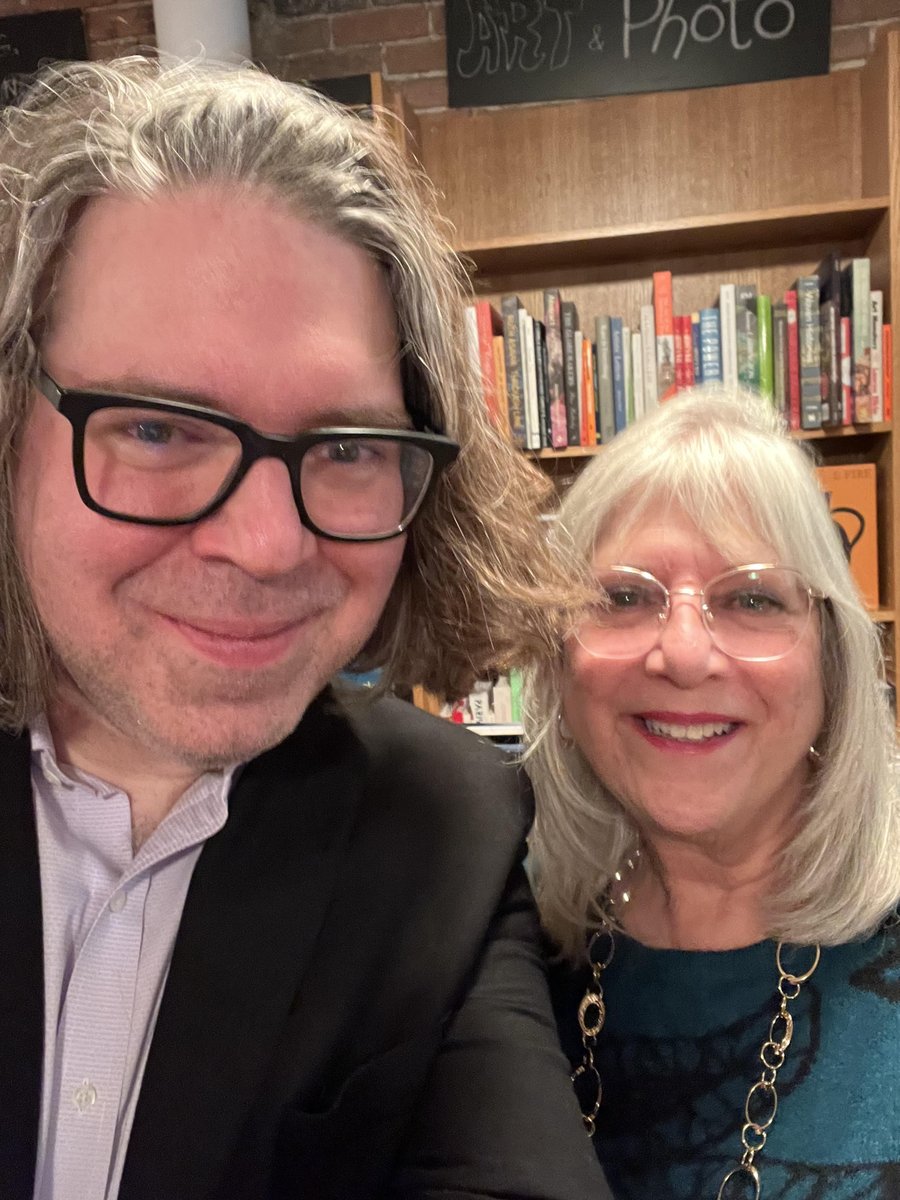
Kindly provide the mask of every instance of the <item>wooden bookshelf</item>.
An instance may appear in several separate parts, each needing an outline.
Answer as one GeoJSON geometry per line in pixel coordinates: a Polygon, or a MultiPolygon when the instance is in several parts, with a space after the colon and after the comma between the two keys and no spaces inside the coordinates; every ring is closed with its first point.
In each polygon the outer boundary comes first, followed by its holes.
{"type": "MultiPolygon", "coordinates": [[[[616,313],[636,327],[641,305],[651,302],[651,271],[665,268],[673,272],[676,310],[689,313],[713,302],[723,281],[754,283],[761,294],[780,295],[800,275],[812,272],[828,251],[871,258],[872,289],[883,289],[885,321],[900,322],[900,31],[885,33],[865,67],[816,77],[728,87],[536,105],[450,111],[419,116],[419,154],[457,233],[456,246],[470,267],[475,292],[496,299],[506,292],[517,292],[532,313],[541,315],[543,287],[558,286],[575,304],[591,336],[594,315],[616,313]]],[[[900,465],[891,422],[800,433],[824,464],[874,462],[878,487],[880,603],[872,617],[886,628],[886,649],[893,662],[900,661],[900,625],[894,620],[900,584],[900,465]]],[[[597,451],[574,448],[533,454],[539,466],[562,480],[597,451]]],[[[900,338],[895,336],[893,375],[900,381],[900,338]]]]}

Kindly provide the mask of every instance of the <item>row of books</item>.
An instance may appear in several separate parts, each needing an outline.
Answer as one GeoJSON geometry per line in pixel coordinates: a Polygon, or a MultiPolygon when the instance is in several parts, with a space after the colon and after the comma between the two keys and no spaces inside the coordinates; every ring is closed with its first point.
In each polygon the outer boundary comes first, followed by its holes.
{"type": "Polygon", "coordinates": [[[440,715],[460,724],[509,726],[522,724],[522,673],[515,669],[506,673],[501,673],[492,680],[477,681],[471,693],[443,706],[440,715]]]}
{"type": "Polygon", "coordinates": [[[715,304],[691,314],[675,314],[672,273],[664,270],[653,274],[652,303],[641,307],[639,327],[631,329],[620,316],[597,315],[593,339],[581,328],[575,302],[563,299],[556,288],[544,289],[542,319],[529,313],[517,295],[503,296],[499,311],[486,299],[467,308],[470,352],[480,371],[484,398],[497,424],[523,449],[586,447],[607,442],[619,431],[684,388],[711,382],[748,386],[771,400],[795,430],[891,419],[892,355],[891,325],[884,321],[883,292],[870,288],[870,259],[857,257],[845,264],[832,252],[812,275],[800,277],[780,298],[758,294],[755,284],[723,283],[715,304]]]}

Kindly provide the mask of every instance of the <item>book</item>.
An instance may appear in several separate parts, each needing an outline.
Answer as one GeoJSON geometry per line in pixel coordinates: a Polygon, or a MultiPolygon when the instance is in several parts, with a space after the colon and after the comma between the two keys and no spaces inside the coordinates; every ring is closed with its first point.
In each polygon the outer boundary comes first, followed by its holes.
{"type": "Polygon", "coordinates": [[[634,408],[635,420],[639,420],[646,413],[644,390],[643,363],[644,359],[642,335],[639,330],[634,330],[631,337],[632,365],[632,388],[634,400],[634,408]]]}
{"type": "Polygon", "coordinates": [[[841,352],[842,408],[842,417],[841,424],[846,425],[852,425],[854,418],[853,397],[852,360],[852,334],[850,317],[842,316],[840,320],[841,352]]]}
{"type": "Polygon", "coordinates": [[[500,334],[493,337],[493,349],[498,409],[499,427],[507,438],[511,438],[506,375],[504,337],[500,334]]]}
{"type": "Polygon", "coordinates": [[[691,369],[689,373],[690,382],[689,386],[696,384],[702,384],[703,380],[702,369],[701,342],[701,320],[699,311],[690,313],[691,355],[691,369]]]}
{"type": "Polygon", "coordinates": [[[643,305],[640,314],[640,327],[643,358],[644,410],[649,413],[658,407],[659,401],[656,349],[656,332],[653,305],[643,305]]]}
{"type": "Polygon", "coordinates": [[[493,347],[493,337],[502,334],[502,319],[495,307],[487,299],[480,299],[474,305],[477,334],[478,356],[482,385],[482,391],[486,405],[497,426],[503,428],[506,422],[506,399],[498,393],[493,347]],[[504,412],[501,417],[501,406],[504,412]]]}
{"type": "Polygon", "coordinates": [[[719,291],[719,316],[722,366],[722,380],[726,387],[734,388],[738,383],[737,366],[736,323],[736,286],[730,283],[721,285],[719,291]]]}
{"type": "Polygon", "coordinates": [[[668,270],[653,273],[653,302],[657,352],[657,365],[658,397],[660,402],[667,400],[676,394],[675,372],[675,348],[674,339],[672,275],[668,270]]]}
{"type": "Polygon", "coordinates": [[[533,323],[535,369],[537,392],[537,407],[539,423],[539,447],[543,448],[551,446],[550,429],[550,404],[549,400],[546,343],[546,330],[543,321],[534,318],[533,323]]]}
{"type": "Polygon", "coordinates": [[[546,331],[547,372],[550,413],[550,445],[556,449],[563,449],[568,445],[560,307],[560,294],[557,288],[544,289],[544,322],[546,331]]]}
{"type": "Polygon", "coordinates": [[[708,306],[700,311],[700,358],[701,364],[700,377],[704,385],[723,382],[722,359],[720,327],[720,309],[708,306]]]}
{"type": "Polygon", "coordinates": [[[878,569],[878,528],[876,494],[876,469],[873,463],[818,467],[817,472],[820,486],[827,496],[831,515],[837,526],[850,564],[851,571],[865,605],[870,609],[878,609],[880,595],[878,569]]]}
{"type": "Polygon", "coordinates": [[[519,312],[522,307],[518,295],[504,295],[501,301],[508,403],[509,426],[513,442],[522,449],[527,448],[525,416],[525,389],[520,332],[519,312]]]}
{"type": "Polygon", "coordinates": [[[881,290],[874,289],[870,291],[872,318],[871,366],[870,384],[872,421],[882,421],[884,409],[883,386],[883,294],[881,290]]]}
{"type": "Polygon", "coordinates": [[[533,317],[523,308],[519,308],[519,315],[521,356],[522,354],[525,406],[526,449],[540,449],[540,420],[539,420],[533,323],[533,317]]]}
{"type": "Polygon", "coordinates": [[[784,293],[787,321],[788,373],[788,404],[786,416],[790,430],[798,430],[801,426],[801,407],[798,310],[797,290],[790,289],[784,293]]]}
{"type": "Polygon", "coordinates": [[[883,323],[883,371],[884,421],[892,421],[893,374],[892,323],[883,323]]]}
{"type": "Polygon", "coordinates": [[[822,424],[840,423],[842,406],[840,340],[841,267],[838,252],[831,252],[821,262],[815,272],[819,280],[820,348],[822,424]]]}
{"type": "Polygon", "coordinates": [[[674,373],[676,393],[684,390],[687,385],[686,380],[685,342],[684,327],[684,319],[682,315],[674,315],[673,320],[673,332],[675,363],[674,373]]]}
{"type": "Polygon", "coordinates": [[[800,420],[802,429],[816,429],[821,427],[822,421],[820,370],[819,299],[819,281],[816,275],[800,277],[795,284],[798,300],[798,322],[800,377],[800,420]]]}
{"type": "Polygon", "coordinates": [[[614,412],[611,339],[610,334],[610,319],[605,316],[597,316],[595,320],[598,379],[599,432],[601,444],[608,444],[614,436],[616,431],[614,412]]]}
{"type": "Polygon", "coordinates": [[[625,368],[623,342],[623,323],[620,317],[609,317],[611,348],[614,427],[615,433],[621,432],[627,425],[627,405],[625,368]]]}
{"type": "Polygon", "coordinates": [[[866,423],[872,421],[871,390],[871,310],[870,287],[870,260],[866,258],[854,258],[842,270],[842,315],[849,315],[844,311],[848,307],[851,321],[852,371],[855,422],[866,423]]]}
{"type": "Polygon", "coordinates": [[[567,446],[580,446],[580,412],[578,398],[578,383],[579,371],[576,366],[574,336],[579,323],[575,304],[571,301],[561,301],[560,306],[564,376],[564,389],[566,409],[567,433],[567,446]]]}
{"type": "Polygon", "coordinates": [[[758,388],[759,376],[757,323],[757,289],[755,285],[747,284],[738,284],[735,288],[735,331],[737,383],[754,391],[758,388]]]}
{"type": "Polygon", "coordinates": [[[622,346],[625,394],[626,424],[631,425],[635,420],[635,415],[633,381],[633,366],[631,342],[632,334],[631,328],[623,323],[622,334],[622,346]]]}
{"type": "Polygon", "coordinates": [[[757,298],[757,327],[758,365],[759,379],[758,386],[761,397],[772,402],[774,388],[772,334],[772,310],[771,299],[768,295],[760,294],[757,298]]]}
{"type": "Polygon", "coordinates": [[[772,306],[772,352],[773,374],[773,402],[776,409],[788,419],[790,401],[789,384],[789,360],[787,306],[783,300],[775,302],[772,306]]]}
{"type": "Polygon", "coordinates": [[[589,447],[597,445],[596,412],[594,384],[594,355],[593,346],[589,338],[583,337],[581,346],[582,354],[582,398],[586,439],[584,444],[589,447]]]}
{"type": "Polygon", "coordinates": [[[584,394],[583,357],[582,350],[584,337],[581,330],[577,327],[574,332],[574,355],[578,404],[578,445],[587,447],[587,430],[584,394]]]}

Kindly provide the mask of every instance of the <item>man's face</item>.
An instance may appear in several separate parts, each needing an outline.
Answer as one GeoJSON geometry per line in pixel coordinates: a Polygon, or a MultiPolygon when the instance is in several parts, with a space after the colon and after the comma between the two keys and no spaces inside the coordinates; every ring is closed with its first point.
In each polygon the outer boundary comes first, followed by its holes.
{"type": "MultiPolygon", "coordinates": [[[[196,525],[161,529],[124,524],[91,512],[78,498],[72,468],[72,427],[43,397],[37,397],[21,443],[15,502],[17,543],[36,604],[61,666],[58,697],[50,712],[88,731],[98,722],[175,761],[203,767],[246,758],[283,739],[333,672],[349,661],[368,638],[388,597],[402,556],[404,539],[357,546],[322,540],[300,525],[285,464],[269,459],[257,463],[225,506],[196,525]]],[[[265,432],[286,435],[327,425],[406,425],[392,302],[379,269],[363,252],[258,193],[201,188],[152,201],[110,196],[90,202],[76,228],[60,276],[42,356],[45,368],[61,385],[189,400],[221,409],[265,432]]]]}

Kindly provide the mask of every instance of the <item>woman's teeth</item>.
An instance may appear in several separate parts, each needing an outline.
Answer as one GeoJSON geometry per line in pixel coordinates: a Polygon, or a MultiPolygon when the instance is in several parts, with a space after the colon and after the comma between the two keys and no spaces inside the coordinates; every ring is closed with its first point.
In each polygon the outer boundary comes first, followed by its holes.
{"type": "Polygon", "coordinates": [[[649,732],[655,735],[678,741],[699,742],[725,735],[736,728],[736,723],[722,722],[684,725],[659,721],[642,717],[643,723],[649,732]]]}

